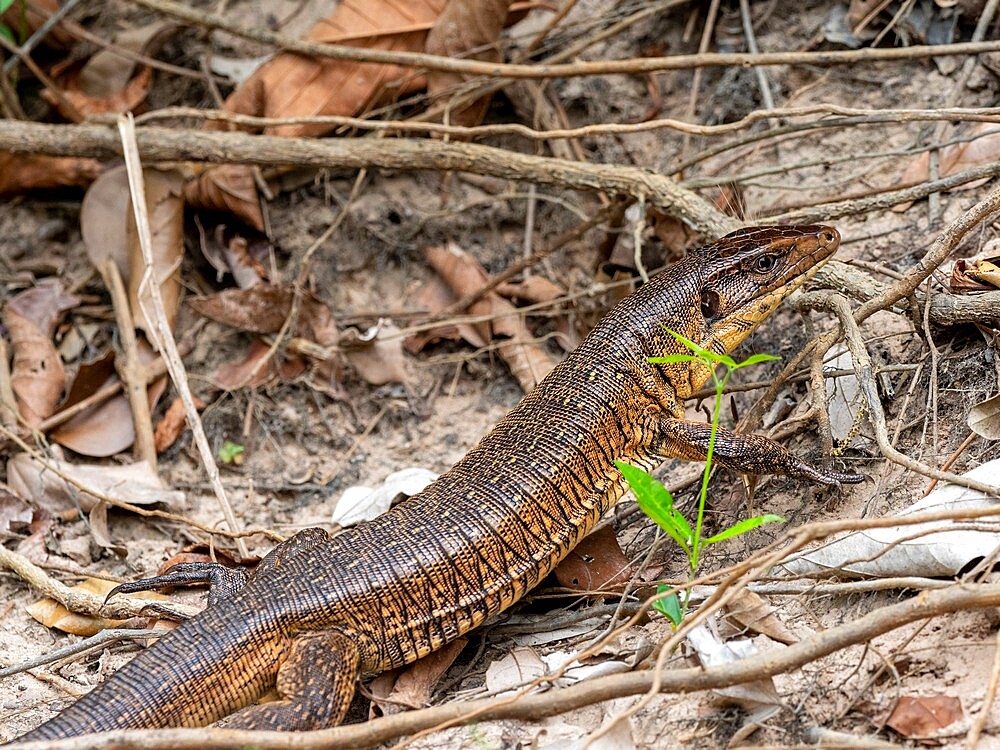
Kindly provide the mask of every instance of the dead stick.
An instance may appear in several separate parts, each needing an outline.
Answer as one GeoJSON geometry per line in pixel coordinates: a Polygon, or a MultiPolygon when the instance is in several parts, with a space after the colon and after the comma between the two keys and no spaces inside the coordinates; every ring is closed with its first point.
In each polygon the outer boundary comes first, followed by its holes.
{"type": "MultiPolygon", "coordinates": [[[[727,216],[692,191],[679,187],[672,179],[652,171],[627,165],[586,163],[520,153],[476,144],[437,140],[344,138],[328,139],[292,138],[235,133],[149,127],[137,131],[139,156],[146,161],[194,161],[253,164],[265,166],[310,166],[353,169],[371,167],[411,170],[422,169],[463,171],[503,178],[594,192],[600,191],[637,197],[643,194],[649,204],[679,219],[705,235],[720,236],[743,225],[737,220],[727,216]]],[[[52,125],[0,120],[0,151],[70,156],[120,157],[122,147],[113,129],[96,125],[52,125]]]]}
{"type": "MultiPolygon", "coordinates": [[[[219,471],[193,399],[186,373],[169,324],[154,267],[152,248],[152,235],[146,201],[141,159],[137,145],[134,122],[129,115],[119,117],[119,129],[139,243],[146,271],[139,286],[139,299],[143,300],[143,294],[148,293],[152,309],[142,311],[152,326],[149,332],[166,363],[176,390],[184,406],[185,414],[206,473],[211,483],[221,510],[231,531],[238,532],[242,529],[219,477],[219,471]]],[[[235,541],[239,554],[245,559],[249,553],[245,540],[238,536],[235,541]]]]}
{"type": "MultiPolygon", "coordinates": [[[[249,744],[262,750],[317,750],[330,747],[367,748],[444,723],[461,723],[464,717],[475,712],[477,722],[512,718],[533,721],[611,699],[644,693],[653,685],[654,676],[650,670],[594,678],[571,687],[509,699],[490,699],[455,703],[391,716],[364,723],[311,732],[254,732],[220,729],[123,730],[63,740],[24,743],[23,750],[223,750],[249,744]]],[[[926,591],[898,604],[887,606],[862,617],[818,633],[785,648],[767,651],[734,663],[713,667],[666,670],[659,676],[661,693],[675,693],[728,687],[791,671],[849,646],[861,644],[911,622],[937,617],[954,612],[1000,606],[1000,584],[963,585],[957,584],[946,590],[926,591]]]]}
{"type": "Polygon", "coordinates": [[[12,388],[9,353],[6,339],[0,335],[0,423],[11,429],[16,429],[18,412],[16,399],[12,388]]]}
{"type": "Polygon", "coordinates": [[[145,368],[139,358],[138,346],[127,294],[115,261],[109,255],[100,270],[110,293],[122,347],[121,357],[116,356],[116,367],[131,409],[135,435],[134,455],[137,460],[147,461],[155,474],[157,470],[157,456],[153,434],[145,368]]]}
{"type": "Polygon", "coordinates": [[[886,48],[865,48],[857,50],[821,52],[777,52],[757,54],[735,53],[714,53],[614,60],[581,61],[559,64],[504,64],[434,55],[312,42],[236,23],[224,17],[169,0],[130,0],[134,4],[207,29],[217,29],[293,52],[317,57],[396,65],[423,69],[495,77],[538,79],[619,74],[640,74],[660,71],[710,67],[732,67],[790,65],[827,65],[869,63],[875,61],[920,59],[943,56],[972,55],[1000,50],[1000,41],[886,48]]]}

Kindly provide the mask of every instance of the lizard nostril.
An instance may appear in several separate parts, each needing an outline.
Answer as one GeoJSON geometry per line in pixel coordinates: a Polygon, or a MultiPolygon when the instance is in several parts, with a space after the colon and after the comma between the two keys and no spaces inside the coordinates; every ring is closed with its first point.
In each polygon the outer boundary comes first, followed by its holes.
{"type": "Polygon", "coordinates": [[[828,231],[824,231],[821,235],[822,240],[828,244],[832,244],[835,240],[833,233],[828,231]]]}

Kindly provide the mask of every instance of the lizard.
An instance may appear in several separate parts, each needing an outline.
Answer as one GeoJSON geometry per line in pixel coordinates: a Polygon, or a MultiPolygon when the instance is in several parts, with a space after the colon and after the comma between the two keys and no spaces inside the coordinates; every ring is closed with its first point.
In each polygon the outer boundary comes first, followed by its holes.
{"type": "MultiPolygon", "coordinates": [[[[210,583],[208,607],[139,654],[99,686],[20,740],[54,739],[116,729],[207,725],[235,712],[231,727],[300,731],[340,724],[351,703],[359,677],[411,663],[504,611],[539,583],[625,494],[626,484],[614,461],[621,460],[651,471],[668,457],[704,461],[712,425],[685,417],[684,402],[710,378],[709,366],[698,362],[650,363],[649,357],[687,352],[665,329],[676,331],[708,350],[728,354],[834,254],[841,235],[829,225],[746,227],[693,251],[618,303],[577,347],[460,461],[421,492],[373,520],[333,536],[318,528],[306,529],[275,547],[250,575],[214,564],[181,564],[154,578],[122,585],[118,591],[134,591],[197,580],[210,583]],[[276,687],[276,702],[255,703],[276,687]]],[[[775,473],[835,486],[863,481],[863,476],[817,468],[763,436],[718,428],[713,461],[743,473],[775,473]]]]}

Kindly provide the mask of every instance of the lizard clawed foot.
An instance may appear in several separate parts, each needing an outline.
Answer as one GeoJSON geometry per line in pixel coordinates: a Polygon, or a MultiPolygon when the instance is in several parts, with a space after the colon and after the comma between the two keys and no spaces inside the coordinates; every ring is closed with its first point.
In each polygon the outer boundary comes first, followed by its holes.
{"type": "Polygon", "coordinates": [[[788,472],[789,475],[808,479],[821,484],[834,487],[839,487],[843,484],[858,484],[865,480],[865,475],[860,474],[830,471],[817,468],[799,459],[798,464],[794,469],[788,472]]]}
{"type": "Polygon", "coordinates": [[[115,595],[154,590],[169,586],[204,584],[209,584],[209,592],[208,605],[212,606],[236,593],[246,584],[250,576],[249,572],[243,568],[235,568],[212,562],[180,563],[172,566],[162,575],[118,585],[108,593],[105,602],[115,595]]]}

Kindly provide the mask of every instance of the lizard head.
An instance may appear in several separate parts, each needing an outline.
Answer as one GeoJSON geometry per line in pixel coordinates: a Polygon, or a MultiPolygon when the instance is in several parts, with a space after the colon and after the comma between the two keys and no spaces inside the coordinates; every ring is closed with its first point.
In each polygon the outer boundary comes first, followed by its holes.
{"type": "MultiPolygon", "coordinates": [[[[701,268],[699,297],[700,315],[704,321],[700,343],[704,348],[720,353],[729,353],[776,309],[780,303],[814,274],[833,255],[840,243],[840,233],[832,227],[820,225],[748,227],[732,233],[692,253],[692,258],[701,268]]],[[[710,376],[706,367],[691,367],[691,390],[698,390],[710,376]]]]}

